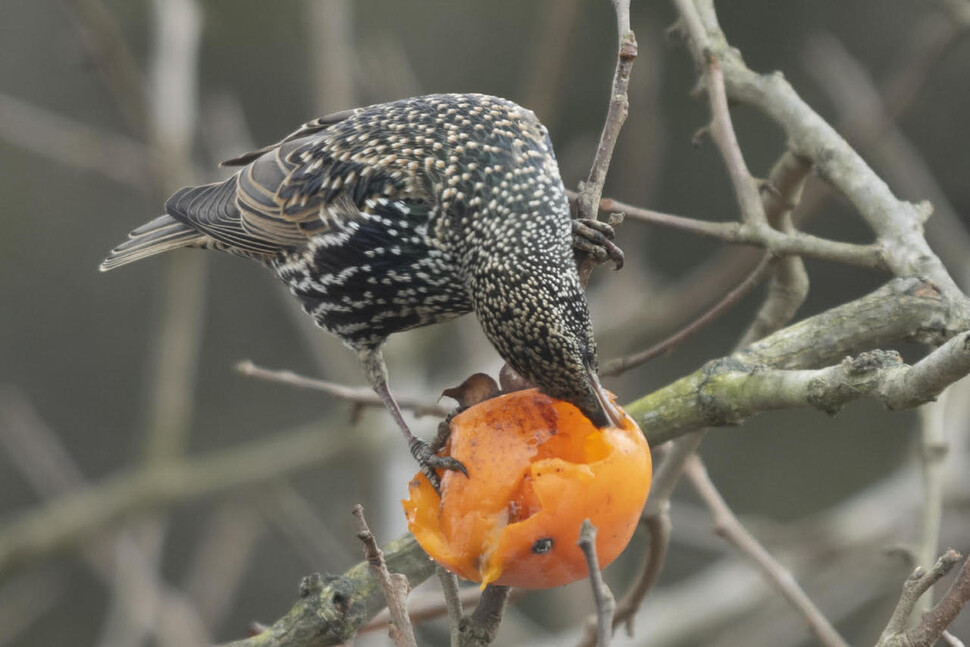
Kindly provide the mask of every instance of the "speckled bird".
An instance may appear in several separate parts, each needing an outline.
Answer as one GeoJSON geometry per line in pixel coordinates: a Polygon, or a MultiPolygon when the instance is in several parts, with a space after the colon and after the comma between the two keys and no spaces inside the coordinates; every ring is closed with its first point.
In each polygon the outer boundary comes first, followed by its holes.
{"type": "Polygon", "coordinates": [[[138,228],[100,265],[103,272],[164,251],[185,247],[216,249],[253,259],[274,270],[318,325],[334,334],[358,354],[368,381],[386,404],[426,474],[433,467],[460,468],[440,461],[408,428],[389,389],[382,347],[390,334],[475,312],[488,339],[509,366],[550,396],[572,402],[598,427],[607,426],[616,414],[603,395],[597,376],[596,346],[572,248],[595,249],[621,261],[608,227],[594,221],[574,222],[547,131],[532,112],[506,100],[477,94],[436,94],[350,110],[307,123],[280,142],[223,163],[243,168],[223,182],[180,189],[165,204],[165,214],[138,228]]]}

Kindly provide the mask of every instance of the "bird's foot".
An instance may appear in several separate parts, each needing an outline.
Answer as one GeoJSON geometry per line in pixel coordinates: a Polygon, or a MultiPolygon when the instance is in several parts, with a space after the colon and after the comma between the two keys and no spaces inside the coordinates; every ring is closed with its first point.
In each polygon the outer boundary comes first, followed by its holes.
{"type": "Polygon", "coordinates": [[[621,248],[614,243],[615,233],[614,226],[619,223],[611,218],[610,222],[605,222],[592,219],[576,219],[572,220],[573,246],[575,250],[586,253],[598,263],[613,262],[616,270],[622,268],[624,261],[624,254],[621,248]]]}
{"type": "Polygon", "coordinates": [[[437,455],[434,448],[426,442],[414,437],[409,444],[409,448],[412,455],[418,463],[421,471],[427,478],[437,493],[441,496],[441,479],[438,474],[438,470],[461,471],[467,478],[469,475],[467,470],[461,462],[451,457],[437,455]]]}

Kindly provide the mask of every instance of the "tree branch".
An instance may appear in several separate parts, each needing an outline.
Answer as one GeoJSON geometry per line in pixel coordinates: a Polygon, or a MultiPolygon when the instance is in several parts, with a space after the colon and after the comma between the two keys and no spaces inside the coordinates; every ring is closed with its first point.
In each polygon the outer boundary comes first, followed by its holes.
{"type": "MultiPolygon", "coordinates": [[[[617,19],[618,41],[618,55],[612,85],[608,111],[589,175],[582,187],[577,205],[577,218],[597,219],[596,205],[599,204],[613,152],[618,136],[629,110],[628,90],[631,70],[637,55],[637,45],[635,36],[630,26],[630,0],[612,0],[617,19]]],[[[580,279],[584,285],[588,282],[589,275],[596,263],[588,254],[582,260],[579,266],[580,279]]]]}
{"type": "MultiPolygon", "coordinates": [[[[359,405],[383,407],[383,403],[371,388],[358,388],[299,375],[289,370],[273,370],[260,367],[249,360],[243,360],[236,364],[235,369],[243,375],[260,379],[323,392],[337,398],[359,405]]],[[[445,418],[451,410],[437,404],[413,398],[395,396],[401,409],[412,411],[416,417],[431,416],[445,418]]]]}
{"type": "Polygon", "coordinates": [[[836,413],[848,402],[866,397],[878,400],[892,410],[911,408],[932,400],[952,382],[970,373],[970,332],[957,336],[913,366],[906,366],[895,352],[873,351],[845,359],[842,363],[819,370],[771,370],[762,365],[740,363],[737,355],[727,359],[710,362],[694,373],[628,406],[625,410],[637,420],[651,444],[660,443],[693,430],[713,426],[734,426],[758,412],[777,409],[814,408],[830,414],[836,413]]]}
{"type": "Polygon", "coordinates": [[[589,578],[596,609],[596,647],[608,647],[611,641],[614,625],[613,619],[616,609],[616,601],[604,580],[600,570],[595,546],[596,528],[587,518],[582,524],[578,544],[583,552],[587,563],[589,578]]]}
{"type": "Polygon", "coordinates": [[[919,599],[964,557],[956,551],[949,549],[928,572],[919,566],[906,581],[899,601],[876,647],[932,647],[970,599],[970,560],[966,561],[947,592],[934,607],[925,613],[916,627],[908,630],[909,618],[919,599]]]}
{"type": "Polygon", "coordinates": [[[819,174],[848,198],[876,234],[886,253],[886,262],[897,276],[922,276],[932,281],[953,298],[966,303],[966,299],[924,239],[921,226],[932,209],[927,203],[914,204],[897,199],[887,185],[862,159],[833,128],[803,101],[781,74],[759,75],[747,68],[738,52],[730,48],[719,25],[712,0],[692,0],[711,51],[720,63],[728,98],[752,105],[767,115],[784,129],[794,153],[812,160],[819,174]]]}
{"type": "Polygon", "coordinates": [[[388,632],[396,647],[418,647],[407,611],[407,597],[409,590],[407,579],[404,575],[389,572],[384,556],[367,524],[361,504],[354,505],[353,514],[358,524],[358,537],[364,545],[364,555],[378,581],[391,617],[388,632]]]}
{"type": "Polygon", "coordinates": [[[684,470],[699,495],[712,512],[715,532],[728,541],[755,563],[763,575],[780,594],[803,616],[811,631],[822,645],[829,647],[849,647],[845,641],[804,592],[790,571],[781,565],[740,522],[726,503],[709,477],[706,469],[698,456],[694,454],[688,460],[684,470]]]}

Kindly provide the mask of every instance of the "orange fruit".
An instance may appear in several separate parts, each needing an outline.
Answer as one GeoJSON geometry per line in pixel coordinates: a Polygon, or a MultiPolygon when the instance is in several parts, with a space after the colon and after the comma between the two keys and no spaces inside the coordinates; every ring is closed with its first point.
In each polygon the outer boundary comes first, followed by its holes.
{"type": "Polygon", "coordinates": [[[600,567],[605,568],[625,549],[635,531],[648,493],[651,477],[650,449],[635,422],[621,410],[624,426],[597,429],[570,403],[554,400],[534,389],[504,395],[475,405],[452,419],[450,439],[441,453],[456,458],[466,466],[469,476],[451,470],[443,473],[440,499],[425,476],[419,472],[409,485],[410,498],[402,502],[411,532],[429,555],[452,572],[475,582],[537,589],[560,586],[589,576],[585,559],[577,543],[582,521],[587,518],[597,527],[596,546],[600,567]]]}

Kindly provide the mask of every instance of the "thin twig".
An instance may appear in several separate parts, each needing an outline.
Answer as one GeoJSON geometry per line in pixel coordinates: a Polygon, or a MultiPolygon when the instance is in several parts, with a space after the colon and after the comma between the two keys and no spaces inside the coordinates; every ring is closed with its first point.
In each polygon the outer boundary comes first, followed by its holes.
{"type": "MultiPolygon", "coordinates": [[[[919,408],[920,434],[919,463],[921,468],[923,504],[920,515],[920,538],[916,551],[918,565],[929,568],[938,554],[940,532],[943,516],[943,505],[945,462],[949,449],[946,434],[946,412],[947,394],[952,391],[944,391],[937,400],[919,408]]],[[[916,604],[915,615],[921,614],[929,610],[934,602],[931,590],[916,604]]]]}
{"type": "MultiPolygon", "coordinates": [[[[693,0],[692,5],[723,72],[726,91],[730,99],[752,105],[781,126],[793,151],[811,160],[820,176],[844,194],[875,233],[879,242],[886,250],[886,262],[897,276],[920,276],[931,280],[957,302],[967,308],[967,299],[924,239],[921,225],[929,215],[932,207],[925,203],[915,204],[899,200],[886,184],[827,122],[808,106],[780,74],[758,74],[746,67],[738,51],[732,49],[719,25],[712,0],[693,0]]],[[[695,34],[691,29],[691,43],[695,34]]]]}
{"type": "Polygon", "coordinates": [[[731,243],[758,246],[780,256],[797,255],[882,271],[889,271],[884,250],[877,244],[856,244],[826,239],[797,231],[786,233],[764,226],[758,226],[745,223],[706,221],[643,209],[611,199],[605,199],[600,203],[603,209],[621,213],[631,220],[664,226],[706,237],[715,238],[731,243]]]}
{"type": "MultiPolygon", "coordinates": [[[[581,189],[577,207],[577,218],[597,219],[597,211],[615,145],[629,109],[628,89],[632,67],[637,55],[637,45],[635,36],[630,27],[630,0],[612,0],[617,19],[618,41],[618,55],[611,90],[608,112],[589,174],[581,189]]],[[[585,256],[578,267],[581,281],[585,285],[595,264],[591,257],[585,256]]]]}
{"type": "Polygon", "coordinates": [[[391,615],[391,623],[387,631],[397,647],[418,647],[407,611],[407,597],[409,590],[407,578],[403,575],[390,573],[384,559],[384,556],[368,526],[361,505],[356,504],[353,509],[353,515],[357,521],[358,529],[357,535],[364,545],[364,555],[376,575],[384,594],[388,609],[391,615]]]}
{"type": "Polygon", "coordinates": [[[739,521],[716,489],[699,457],[694,453],[685,464],[685,473],[701,498],[711,510],[716,533],[730,542],[741,552],[755,562],[762,573],[778,592],[782,594],[803,617],[812,632],[821,644],[830,647],[849,647],[845,641],[800,587],[790,571],[781,565],[739,521]]]}
{"type": "Polygon", "coordinates": [[[100,0],[64,0],[75,20],[82,42],[112,97],[136,136],[147,139],[149,127],[149,104],[145,89],[146,85],[134,55],[124,39],[120,26],[100,0]]]}
{"type": "Polygon", "coordinates": [[[603,578],[599,566],[595,543],[597,528],[586,518],[582,524],[578,540],[578,544],[585,557],[596,610],[596,625],[597,647],[608,647],[611,641],[614,624],[613,620],[616,609],[616,600],[603,578]]]}
{"type": "Polygon", "coordinates": [[[155,467],[140,467],[120,472],[86,488],[73,490],[0,526],[0,577],[10,573],[14,567],[73,546],[95,532],[102,531],[126,514],[141,510],[157,508],[255,483],[265,482],[284,474],[317,465],[346,450],[354,441],[352,434],[345,433],[333,435],[322,433],[317,423],[306,428],[268,437],[229,449],[177,460],[155,467]]]}
{"type": "MultiPolygon", "coordinates": [[[[243,360],[236,364],[236,370],[246,376],[324,392],[337,398],[359,405],[382,407],[383,403],[371,389],[364,387],[358,388],[299,375],[291,371],[266,369],[258,366],[249,360],[243,360]]],[[[397,401],[401,409],[412,411],[417,417],[426,416],[445,418],[450,411],[446,407],[418,399],[405,397],[397,397],[397,401]]]]}
{"type": "Polygon", "coordinates": [[[906,581],[899,601],[876,647],[932,647],[957,615],[970,600],[970,560],[965,560],[963,566],[948,590],[934,607],[925,613],[916,627],[909,628],[909,619],[919,599],[938,581],[963,559],[962,555],[951,548],[939,558],[932,568],[928,571],[919,566],[906,581]]]}
{"type": "Polygon", "coordinates": [[[622,623],[626,625],[627,633],[633,636],[635,613],[657,579],[665,562],[666,553],[669,543],[671,528],[669,509],[666,507],[657,513],[646,518],[642,522],[646,529],[649,539],[649,547],[644,566],[641,570],[638,578],[619,602],[614,620],[614,627],[622,623]]]}
{"type": "Polygon", "coordinates": [[[825,33],[814,36],[806,49],[805,59],[808,72],[817,79],[819,87],[828,94],[838,113],[836,125],[852,145],[859,149],[903,196],[926,198],[933,204],[933,216],[927,223],[926,237],[954,274],[958,282],[966,281],[970,273],[970,265],[964,252],[970,245],[970,239],[958,211],[934,174],[932,168],[920,150],[895,123],[892,111],[883,99],[875,82],[864,68],[834,36],[825,33]]]}
{"type": "MultiPolygon", "coordinates": [[[[790,322],[807,297],[809,289],[809,280],[803,259],[799,256],[785,256],[774,270],[763,304],[741,337],[738,346],[743,347],[780,329],[790,322]]],[[[765,204],[766,215],[770,226],[788,235],[795,233],[792,212],[800,202],[804,186],[813,166],[805,158],[786,151],[771,169],[762,198],[765,204]]]]}
{"type": "Polygon", "coordinates": [[[463,617],[462,603],[456,575],[438,565],[436,569],[441,586],[449,619],[450,647],[460,647],[461,622],[463,617]]]}
{"type": "Polygon", "coordinates": [[[124,135],[96,128],[0,92],[0,139],[29,152],[57,162],[87,171],[91,171],[140,191],[149,191],[152,186],[151,176],[152,158],[148,147],[139,141],[124,135]]]}
{"type": "Polygon", "coordinates": [[[940,639],[949,647],[965,647],[964,643],[959,639],[948,631],[944,630],[940,635],[940,639]]]}
{"type": "Polygon", "coordinates": [[[733,289],[718,302],[689,324],[672,335],[643,351],[627,356],[614,359],[605,363],[603,369],[599,371],[599,376],[617,376],[667,352],[671,352],[686,340],[707,326],[733,307],[768,276],[778,259],[771,256],[765,256],[744,281],[733,289]]]}
{"type": "MultiPolygon", "coordinates": [[[[879,244],[856,244],[822,238],[799,231],[780,231],[767,226],[758,226],[747,223],[702,220],[638,207],[612,198],[603,198],[599,204],[599,210],[606,212],[623,214],[624,219],[670,228],[703,237],[712,238],[735,244],[761,247],[779,256],[797,255],[882,271],[889,271],[884,251],[879,244]]],[[[579,194],[567,192],[572,199],[578,199],[579,194]]]]}
{"type": "Polygon", "coordinates": [[[674,0],[688,37],[688,42],[696,63],[702,67],[702,78],[710,105],[711,114],[710,133],[726,165],[741,212],[742,220],[756,226],[767,226],[767,217],[759,195],[757,185],[744,160],[731,119],[720,60],[712,48],[711,43],[696,8],[690,0],[674,0]]]}
{"type": "MultiPolygon", "coordinates": [[[[442,595],[438,592],[429,592],[421,595],[415,594],[409,597],[409,615],[413,624],[417,624],[449,615],[449,610],[446,603],[442,599],[442,595]]],[[[390,620],[387,610],[383,609],[359,630],[360,634],[383,630],[387,627],[390,620]]],[[[482,591],[479,587],[467,587],[459,590],[459,600],[463,607],[469,607],[478,603],[481,597],[482,591]]],[[[525,596],[529,592],[524,589],[512,589],[508,601],[512,603],[525,596]]]]}

